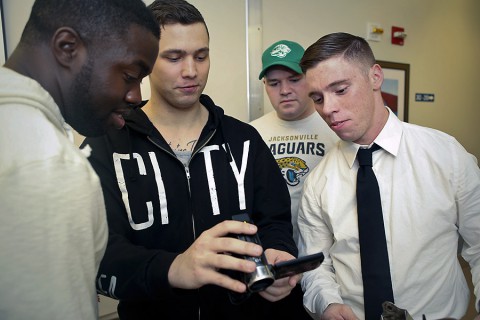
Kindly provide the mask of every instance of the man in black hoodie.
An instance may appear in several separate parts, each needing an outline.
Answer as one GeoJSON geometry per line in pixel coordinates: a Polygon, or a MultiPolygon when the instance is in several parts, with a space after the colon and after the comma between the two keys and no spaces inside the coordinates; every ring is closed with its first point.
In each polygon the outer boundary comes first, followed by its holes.
{"type": "Polygon", "coordinates": [[[231,304],[229,292],[244,293],[247,289],[243,282],[228,276],[226,270],[248,273],[255,270],[255,264],[237,256],[259,256],[263,250],[260,246],[236,239],[232,234],[253,234],[258,231],[268,262],[272,263],[293,259],[297,252],[292,233],[289,193],[274,158],[256,130],[249,125],[228,116],[207,96],[202,94],[209,73],[209,35],[204,19],[195,7],[182,0],[161,0],[149,5],[160,24],[159,54],[150,78],[151,98],[126,118],[126,126],[120,130],[112,130],[104,138],[89,138],[84,141],[82,148],[91,148],[90,161],[101,178],[105,199],[110,232],[108,246],[98,274],[97,289],[103,294],[120,300],[118,311],[121,319],[266,319],[275,306],[274,302],[288,295],[299,279],[299,275],[277,280],[264,291],[253,295],[241,304],[231,304]],[[256,226],[232,220],[232,214],[248,213],[256,226]]]}

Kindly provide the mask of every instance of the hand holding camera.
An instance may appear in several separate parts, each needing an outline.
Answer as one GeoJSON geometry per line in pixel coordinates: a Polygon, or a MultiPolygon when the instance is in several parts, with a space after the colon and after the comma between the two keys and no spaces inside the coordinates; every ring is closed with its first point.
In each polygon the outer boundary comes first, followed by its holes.
{"type": "MultiPolygon", "coordinates": [[[[251,256],[245,255],[243,258],[249,261],[255,262],[256,266],[255,270],[252,272],[240,274],[240,279],[247,285],[248,293],[241,296],[231,297],[232,302],[238,303],[248,298],[249,293],[259,292],[264,290],[274,283],[275,280],[312,270],[320,265],[324,258],[323,253],[319,253],[274,264],[268,264],[267,258],[265,256],[264,252],[259,256],[251,256]]],[[[237,236],[239,240],[250,242],[260,245],[261,244],[258,234],[251,235],[239,234],[237,236]]],[[[246,223],[252,223],[248,214],[239,214],[233,216],[232,219],[238,221],[242,221],[246,223]]]]}
{"type": "Polygon", "coordinates": [[[256,226],[250,223],[250,218],[245,214],[235,216],[236,221],[224,221],[203,232],[186,251],[178,255],[173,261],[168,271],[168,279],[171,286],[175,288],[188,289],[196,289],[208,284],[216,285],[237,293],[242,293],[242,301],[253,292],[263,291],[278,279],[309,270],[319,265],[323,257],[321,253],[312,258],[311,256],[282,262],[274,265],[268,263],[258,238],[256,226]]]}
{"type": "Polygon", "coordinates": [[[244,292],[248,289],[242,281],[232,278],[220,270],[230,270],[242,273],[249,273],[255,271],[256,265],[254,262],[243,259],[239,259],[238,256],[243,255],[259,256],[262,252],[261,246],[231,237],[232,234],[242,234],[247,235],[256,233],[257,229],[254,225],[236,221],[226,220],[203,232],[186,251],[176,256],[170,266],[168,273],[168,279],[170,284],[173,288],[190,289],[196,289],[208,284],[216,285],[235,292],[244,292]]]}

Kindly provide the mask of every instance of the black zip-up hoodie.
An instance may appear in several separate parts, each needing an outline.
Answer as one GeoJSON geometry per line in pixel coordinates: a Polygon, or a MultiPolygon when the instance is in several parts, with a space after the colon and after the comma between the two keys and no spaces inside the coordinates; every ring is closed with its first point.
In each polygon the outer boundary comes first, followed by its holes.
{"type": "Polygon", "coordinates": [[[98,273],[97,292],[120,300],[118,311],[121,319],[263,319],[268,315],[268,308],[275,306],[256,294],[239,306],[230,304],[226,289],[215,286],[205,286],[197,290],[171,289],[167,276],[172,262],[178,254],[185,251],[202,232],[238,213],[248,213],[259,229],[259,235],[264,249],[272,248],[289,252],[296,257],[297,251],[292,235],[289,193],[279,169],[269,149],[255,129],[249,125],[226,115],[207,95],[201,95],[200,102],[209,110],[209,119],[202,132],[187,166],[177,159],[172,150],[141,109],[134,110],[126,119],[126,126],[120,130],[112,130],[102,137],[85,139],[81,147],[91,146],[91,154],[89,160],[101,179],[107,210],[109,229],[108,245],[98,273]]]}

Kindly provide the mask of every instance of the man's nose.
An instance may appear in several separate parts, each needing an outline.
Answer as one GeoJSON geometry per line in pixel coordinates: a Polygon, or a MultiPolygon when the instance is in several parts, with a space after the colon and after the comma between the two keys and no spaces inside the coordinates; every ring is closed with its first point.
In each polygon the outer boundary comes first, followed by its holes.
{"type": "Polygon", "coordinates": [[[140,85],[138,82],[132,89],[127,92],[126,96],[126,100],[130,107],[131,106],[138,106],[142,101],[141,90],[140,85]]]}
{"type": "Polygon", "coordinates": [[[182,77],[191,78],[195,77],[197,73],[196,63],[195,62],[193,58],[188,57],[187,59],[186,57],[182,65],[182,77]]]}

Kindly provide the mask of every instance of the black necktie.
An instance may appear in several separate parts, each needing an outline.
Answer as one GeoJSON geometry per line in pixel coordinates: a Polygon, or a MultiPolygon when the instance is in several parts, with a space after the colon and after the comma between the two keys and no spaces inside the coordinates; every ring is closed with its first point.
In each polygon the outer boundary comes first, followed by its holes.
{"type": "Polygon", "coordinates": [[[375,144],[369,149],[358,149],[357,158],[360,166],[357,175],[357,206],[358,218],[359,238],[363,284],[364,290],[364,300],[365,320],[380,319],[382,312],[382,303],[386,301],[394,302],[393,295],[388,256],[379,189],[378,183],[372,168],[372,153],[381,148],[375,144]]]}

